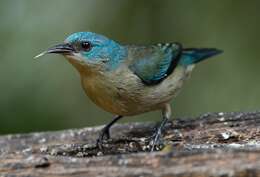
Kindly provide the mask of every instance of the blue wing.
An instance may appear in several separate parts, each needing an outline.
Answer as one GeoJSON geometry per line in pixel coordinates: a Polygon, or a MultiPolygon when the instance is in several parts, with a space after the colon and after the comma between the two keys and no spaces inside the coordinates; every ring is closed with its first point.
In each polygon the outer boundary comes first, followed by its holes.
{"type": "Polygon", "coordinates": [[[132,70],[145,84],[150,85],[158,84],[173,72],[181,58],[182,50],[182,48],[180,44],[176,43],[167,43],[163,44],[159,44],[150,46],[136,47],[128,47],[132,54],[133,60],[133,61],[129,66],[130,70],[132,70]]]}

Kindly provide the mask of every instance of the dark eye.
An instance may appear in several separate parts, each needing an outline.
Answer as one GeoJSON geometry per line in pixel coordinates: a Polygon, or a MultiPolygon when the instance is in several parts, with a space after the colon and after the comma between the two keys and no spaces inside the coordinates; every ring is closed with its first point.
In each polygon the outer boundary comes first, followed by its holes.
{"type": "Polygon", "coordinates": [[[90,50],[92,46],[90,42],[87,42],[85,41],[81,43],[81,46],[84,51],[89,51],[90,50]]]}

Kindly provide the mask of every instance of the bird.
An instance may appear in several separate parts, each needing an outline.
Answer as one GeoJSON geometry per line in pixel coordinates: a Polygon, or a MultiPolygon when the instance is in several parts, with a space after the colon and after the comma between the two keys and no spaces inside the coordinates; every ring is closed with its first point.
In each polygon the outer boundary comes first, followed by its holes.
{"type": "Polygon", "coordinates": [[[102,144],[105,140],[110,139],[110,129],[113,124],[124,117],[137,115],[148,112],[155,111],[162,111],[162,119],[156,128],[149,143],[151,151],[154,151],[162,136],[162,131],[172,114],[170,104],[171,100],[177,96],[184,83],[190,76],[195,65],[200,62],[223,52],[222,50],[214,48],[184,48],[181,43],[176,42],[149,44],[151,45],[122,44],[103,35],[92,32],[77,32],[70,35],[62,42],[49,48],[35,57],[36,58],[40,57],[46,54],[59,54],[64,56],[68,62],[72,64],[79,73],[82,86],[86,94],[95,104],[111,114],[115,115],[111,122],[104,126],[97,140],[98,147],[102,148],[102,144]]]}

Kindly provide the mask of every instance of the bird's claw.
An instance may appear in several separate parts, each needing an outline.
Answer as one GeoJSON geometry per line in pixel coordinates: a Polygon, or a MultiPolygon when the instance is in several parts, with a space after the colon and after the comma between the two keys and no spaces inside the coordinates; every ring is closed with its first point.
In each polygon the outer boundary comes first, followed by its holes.
{"type": "Polygon", "coordinates": [[[103,149],[104,141],[104,139],[109,140],[110,138],[110,131],[109,131],[111,126],[116,122],[124,116],[117,115],[112,121],[103,128],[97,140],[96,146],[100,149],[103,149]]]}
{"type": "Polygon", "coordinates": [[[103,129],[97,140],[96,145],[99,149],[103,149],[103,145],[105,141],[106,140],[110,139],[110,134],[108,129],[103,129]]]}
{"type": "Polygon", "coordinates": [[[150,151],[153,152],[155,150],[160,150],[163,143],[162,140],[163,142],[162,136],[161,129],[158,129],[150,138],[149,136],[150,141],[149,143],[150,151]]]}

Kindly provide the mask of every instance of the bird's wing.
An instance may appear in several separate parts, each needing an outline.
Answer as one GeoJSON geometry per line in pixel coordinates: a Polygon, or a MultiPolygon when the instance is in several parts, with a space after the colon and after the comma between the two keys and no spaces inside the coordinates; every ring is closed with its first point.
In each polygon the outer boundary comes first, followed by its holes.
{"type": "Polygon", "coordinates": [[[182,52],[182,47],[180,44],[176,43],[167,43],[163,44],[159,44],[148,46],[141,46],[129,48],[131,51],[133,59],[134,58],[132,63],[129,66],[130,70],[139,77],[142,81],[144,83],[148,85],[152,85],[160,83],[163,80],[169,75],[173,72],[177,65],[180,60],[182,52]]]}

